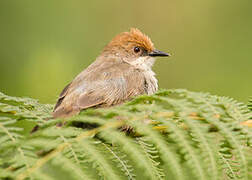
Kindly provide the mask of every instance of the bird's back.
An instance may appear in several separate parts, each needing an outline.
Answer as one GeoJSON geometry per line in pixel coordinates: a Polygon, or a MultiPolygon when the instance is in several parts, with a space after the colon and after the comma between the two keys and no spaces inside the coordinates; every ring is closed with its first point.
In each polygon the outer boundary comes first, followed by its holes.
{"type": "Polygon", "coordinates": [[[64,88],[59,97],[54,109],[53,114],[54,118],[61,117],[66,117],[71,116],[81,111],[81,110],[93,107],[103,107],[116,105],[126,101],[135,96],[142,94],[147,93],[145,76],[143,72],[126,63],[119,60],[113,58],[103,61],[98,58],[95,62],[91,64],[88,68],[83,71],[70,83],[64,88]]]}

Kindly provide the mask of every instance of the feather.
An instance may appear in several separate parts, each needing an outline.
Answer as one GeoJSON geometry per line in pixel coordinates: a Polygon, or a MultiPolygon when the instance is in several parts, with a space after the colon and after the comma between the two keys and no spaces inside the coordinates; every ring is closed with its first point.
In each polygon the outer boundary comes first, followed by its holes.
{"type": "Polygon", "coordinates": [[[100,106],[103,107],[120,104],[130,99],[134,96],[140,95],[145,93],[152,94],[157,90],[157,81],[155,77],[155,73],[150,69],[155,60],[147,54],[154,50],[154,46],[149,37],[137,29],[133,28],[128,32],[124,32],[119,34],[105,47],[100,56],[89,66],[84,70],[70,83],[64,88],[59,97],[54,109],[53,114],[54,118],[61,117],[68,117],[79,112],[84,109],[100,106]],[[135,47],[140,47],[142,53],[136,53],[134,50],[135,47]]]}
{"type": "Polygon", "coordinates": [[[104,107],[119,104],[135,96],[145,93],[145,80],[144,75],[132,66],[126,63],[122,62],[117,62],[112,58],[113,63],[99,63],[95,62],[77,76],[70,84],[66,86],[62,92],[54,109],[53,114],[54,118],[61,117],[67,117],[77,113],[81,110],[92,107],[98,106],[102,106],[104,107]],[[92,76],[92,74],[97,74],[97,76],[92,76]],[[120,66],[117,65],[120,63],[120,66]]]}
{"type": "Polygon", "coordinates": [[[64,98],[67,93],[68,89],[71,84],[70,82],[69,84],[67,84],[60,94],[60,95],[54,108],[54,110],[61,104],[64,98]]]}

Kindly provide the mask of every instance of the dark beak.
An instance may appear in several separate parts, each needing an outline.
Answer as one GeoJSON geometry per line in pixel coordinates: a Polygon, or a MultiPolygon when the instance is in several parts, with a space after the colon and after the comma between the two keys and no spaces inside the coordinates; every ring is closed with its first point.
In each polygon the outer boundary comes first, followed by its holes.
{"type": "Polygon", "coordinates": [[[147,55],[154,57],[159,56],[172,56],[169,54],[161,51],[154,49],[156,50],[154,50],[147,55]]]}
{"type": "Polygon", "coordinates": [[[170,54],[157,50],[153,50],[153,51],[148,54],[148,55],[153,57],[160,56],[172,56],[170,54]]]}

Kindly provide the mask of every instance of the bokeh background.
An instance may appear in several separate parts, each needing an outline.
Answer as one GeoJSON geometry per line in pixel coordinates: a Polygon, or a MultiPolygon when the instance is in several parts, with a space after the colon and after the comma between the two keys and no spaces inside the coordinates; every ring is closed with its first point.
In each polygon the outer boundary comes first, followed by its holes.
{"type": "Polygon", "coordinates": [[[252,93],[252,85],[251,81],[252,71],[252,0],[165,0],[146,1],[120,0],[94,0],[90,1],[80,0],[0,0],[0,91],[13,96],[27,96],[39,99],[42,103],[55,103],[58,95],[65,85],[93,61],[103,48],[115,35],[132,27],[137,27],[151,37],[158,49],[172,53],[172,57],[159,59],[153,67],[159,79],[159,88],[184,88],[195,91],[207,91],[219,95],[230,96],[245,102],[252,93]]]}

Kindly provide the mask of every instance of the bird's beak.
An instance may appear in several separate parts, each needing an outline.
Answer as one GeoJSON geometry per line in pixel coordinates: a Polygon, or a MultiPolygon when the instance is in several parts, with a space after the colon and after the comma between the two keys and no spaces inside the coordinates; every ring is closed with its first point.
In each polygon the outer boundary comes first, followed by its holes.
{"type": "Polygon", "coordinates": [[[157,50],[153,50],[153,51],[148,54],[148,55],[153,57],[160,56],[172,56],[170,54],[157,50]]]}

